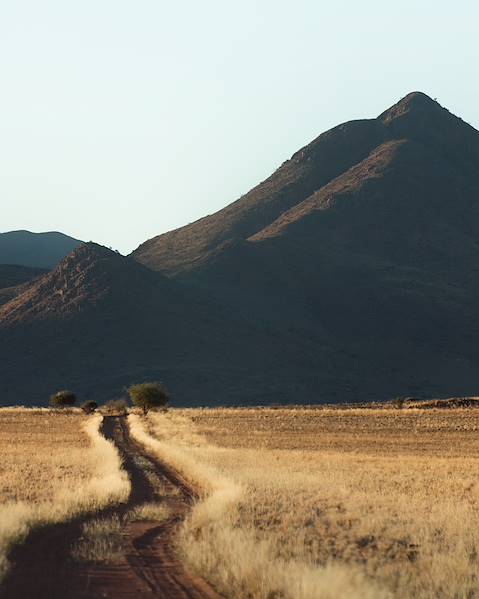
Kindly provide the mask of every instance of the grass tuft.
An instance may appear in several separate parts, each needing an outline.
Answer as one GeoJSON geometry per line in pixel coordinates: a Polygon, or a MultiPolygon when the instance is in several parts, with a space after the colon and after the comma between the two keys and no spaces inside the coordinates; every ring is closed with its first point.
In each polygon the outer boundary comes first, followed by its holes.
{"type": "Polygon", "coordinates": [[[162,522],[168,519],[171,515],[171,510],[167,505],[160,503],[146,503],[136,507],[128,513],[127,517],[131,521],[147,521],[162,522]]]}
{"type": "Polygon", "coordinates": [[[125,549],[125,545],[122,533],[122,524],[117,516],[104,519],[95,519],[88,522],[83,525],[82,536],[79,541],[72,549],[72,556],[75,560],[83,562],[95,562],[114,563],[122,560],[125,549]]]}

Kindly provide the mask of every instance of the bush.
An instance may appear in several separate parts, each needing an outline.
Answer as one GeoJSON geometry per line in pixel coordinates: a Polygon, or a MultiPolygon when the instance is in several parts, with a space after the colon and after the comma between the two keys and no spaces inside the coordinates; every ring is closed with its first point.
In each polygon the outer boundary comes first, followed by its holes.
{"type": "Polygon", "coordinates": [[[92,400],[88,400],[82,404],[81,408],[85,414],[90,414],[94,412],[98,408],[98,404],[94,401],[92,400]]]}
{"type": "Polygon", "coordinates": [[[402,409],[405,407],[406,399],[407,398],[402,397],[398,397],[391,401],[392,406],[396,408],[397,409],[402,409]]]}
{"type": "Polygon", "coordinates": [[[142,409],[145,416],[151,408],[163,407],[167,405],[170,398],[169,393],[164,385],[159,382],[145,382],[147,383],[136,384],[129,387],[128,390],[133,405],[142,409]]]}
{"type": "Polygon", "coordinates": [[[76,395],[72,392],[68,390],[61,390],[50,396],[49,403],[50,406],[56,408],[61,408],[70,407],[74,405],[76,401],[76,395]]]}
{"type": "Polygon", "coordinates": [[[127,414],[127,410],[128,404],[126,400],[121,398],[115,399],[110,400],[103,405],[102,412],[108,415],[113,415],[124,416],[127,414]]]}

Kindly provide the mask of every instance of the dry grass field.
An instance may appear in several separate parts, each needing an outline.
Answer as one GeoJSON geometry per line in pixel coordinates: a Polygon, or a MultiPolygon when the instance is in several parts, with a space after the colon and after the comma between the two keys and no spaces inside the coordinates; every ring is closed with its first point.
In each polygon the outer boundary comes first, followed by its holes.
{"type": "Polygon", "coordinates": [[[146,422],[137,416],[130,416],[133,433],[155,452],[165,458],[204,489],[204,499],[197,506],[180,534],[180,550],[191,567],[208,576],[229,597],[271,598],[276,597],[305,598],[470,598],[479,596],[478,558],[479,548],[479,409],[414,409],[307,410],[301,409],[207,409],[203,410],[175,410],[165,415],[151,414],[146,422]]]}
{"type": "Polygon", "coordinates": [[[12,543],[20,541],[33,526],[65,520],[83,511],[94,511],[114,501],[124,499],[128,496],[130,485],[125,473],[120,470],[121,461],[115,447],[100,435],[98,429],[101,422],[101,416],[84,416],[80,410],[59,412],[43,409],[0,409],[0,451],[2,458],[0,462],[0,580],[8,566],[6,556],[12,543]]]}

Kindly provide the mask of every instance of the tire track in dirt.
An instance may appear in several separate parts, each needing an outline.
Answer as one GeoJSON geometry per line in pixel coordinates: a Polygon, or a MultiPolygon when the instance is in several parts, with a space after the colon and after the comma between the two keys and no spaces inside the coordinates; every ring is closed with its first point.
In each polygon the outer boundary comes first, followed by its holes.
{"type": "Polygon", "coordinates": [[[174,538],[178,527],[190,509],[197,496],[196,491],[182,479],[178,473],[165,464],[150,456],[145,449],[130,436],[125,417],[104,417],[102,433],[118,447],[123,459],[123,466],[128,473],[132,484],[132,491],[127,502],[107,509],[90,517],[39,529],[30,534],[25,543],[14,548],[10,555],[10,560],[14,565],[0,592],[0,599],[84,599],[88,598],[137,599],[160,597],[167,599],[219,599],[220,597],[207,582],[200,578],[187,573],[175,553],[174,538]],[[71,548],[81,537],[83,524],[91,519],[112,517],[117,515],[123,522],[122,532],[125,548],[123,559],[117,563],[96,563],[79,564],[70,559],[71,548]],[[145,503],[158,502],[155,490],[146,473],[139,463],[146,465],[166,491],[163,499],[172,514],[164,522],[144,521],[129,521],[125,516],[130,510],[145,503]]]}

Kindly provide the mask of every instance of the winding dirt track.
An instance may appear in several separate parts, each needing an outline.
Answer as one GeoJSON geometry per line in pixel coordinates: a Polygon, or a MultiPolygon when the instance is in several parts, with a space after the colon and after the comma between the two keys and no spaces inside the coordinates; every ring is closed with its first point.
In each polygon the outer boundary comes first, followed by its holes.
{"type": "Polygon", "coordinates": [[[125,417],[105,417],[102,430],[105,437],[114,441],[121,453],[132,484],[132,491],[127,503],[107,509],[94,515],[95,518],[117,515],[121,518],[131,509],[144,503],[159,501],[141,463],[161,481],[163,488],[170,489],[171,493],[165,493],[165,501],[171,511],[171,516],[164,522],[130,522],[125,518],[123,531],[126,548],[123,561],[115,564],[102,564],[98,563],[79,565],[70,558],[71,547],[81,536],[82,525],[88,518],[43,528],[31,533],[25,543],[15,548],[9,556],[14,566],[0,592],[0,599],[83,599],[88,598],[139,599],[157,597],[168,599],[219,599],[220,597],[207,582],[186,572],[174,552],[174,536],[178,526],[187,513],[197,496],[194,490],[173,470],[163,463],[151,457],[142,446],[131,438],[125,417]]]}

